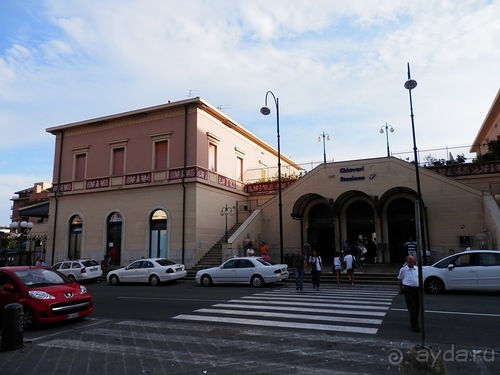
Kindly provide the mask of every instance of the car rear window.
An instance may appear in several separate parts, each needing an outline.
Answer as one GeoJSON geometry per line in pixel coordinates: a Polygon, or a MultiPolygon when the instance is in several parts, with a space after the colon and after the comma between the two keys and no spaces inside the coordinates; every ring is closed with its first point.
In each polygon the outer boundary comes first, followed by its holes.
{"type": "Polygon", "coordinates": [[[155,261],[162,266],[167,266],[176,264],[176,263],[167,259],[159,259],[155,261]]]}
{"type": "Polygon", "coordinates": [[[97,266],[100,264],[97,261],[93,260],[87,260],[80,262],[85,266],[83,267],[88,267],[97,266]]]}
{"type": "Polygon", "coordinates": [[[257,258],[256,260],[262,264],[266,266],[271,266],[272,264],[267,261],[263,258],[257,258]]]}

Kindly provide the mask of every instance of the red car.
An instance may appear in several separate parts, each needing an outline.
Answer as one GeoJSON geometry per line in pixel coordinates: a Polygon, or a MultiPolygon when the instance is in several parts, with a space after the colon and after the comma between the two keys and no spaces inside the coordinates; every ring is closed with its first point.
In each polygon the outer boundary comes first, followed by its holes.
{"type": "Polygon", "coordinates": [[[33,324],[57,322],[85,317],[92,312],[93,306],[92,299],[85,286],[72,281],[60,273],[47,267],[37,266],[16,266],[14,267],[0,267],[0,317],[2,317],[5,306],[11,303],[20,303],[23,307],[23,324],[26,329],[33,324]]]}

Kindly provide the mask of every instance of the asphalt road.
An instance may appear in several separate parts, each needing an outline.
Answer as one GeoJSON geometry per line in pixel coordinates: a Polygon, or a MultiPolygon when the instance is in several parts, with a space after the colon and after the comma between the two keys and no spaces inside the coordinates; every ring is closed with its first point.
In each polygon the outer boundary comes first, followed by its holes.
{"type": "MultiPolygon", "coordinates": [[[[424,322],[425,330],[423,334],[410,331],[408,315],[403,297],[395,294],[391,304],[377,333],[379,337],[390,340],[404,339],[414,341],[418,344],[435,344],[473,346],[479,348],[492,348],[500,346],[500,327],[498,323],[500,316],[500,293],[483,293],[457,292],[438,295],[424,295],[425,320],[424,322]]],[[[105,282],[86,285],[93,296],[95,308],[92,317],[99,318],[130,319],[160,321],[169,319],[182,314],[188,314],[197,309],[208,308],[212,305],[254,294],[273,290],[278,286],[291,285],[285,283],[269,285],[259,289],[248,286],[234,285],[224,286],[218,285],[207,288],[199,286],[192,281],[182,280],[176,283],[153,287],[146,285],[127,285],[111,286],[105,282]]],[[[363,291],[366,287],[345,285],[343,289],[348,288],[355,297],[358,291],[363,291]]],[[[379,290],[386,291],[392,296],[397,290],[383,286],[379,290]]]]}
{"type": "Polygon", "coordinates": [[[73,323],[41,328],[25,332],[25,347],[21,350],[0,353],[0,372],[12,374],[123,374],[147,373],[210,374],[264,374],[280,372],[291,374],[400,374],[410,350],[423,343],[444,359],[450,374],[500,374],[499,334],[500,294],[457,293],[425,296],[425,342],[421,334],[411,331],[403,297],[397,295],[397,287],[354,285],[324,285],[319,292],[306,288],[301,292],[295,291],[293,283],[281,283],[257,289],[249,286],[217,286],[206,288],[198,286],[191,280],[182,280],[174,284],[155,287],[144,285],[129,285],[111,286],[104,282],[86,285],[93,296],[95,308],[91,318],[73,323]]]}

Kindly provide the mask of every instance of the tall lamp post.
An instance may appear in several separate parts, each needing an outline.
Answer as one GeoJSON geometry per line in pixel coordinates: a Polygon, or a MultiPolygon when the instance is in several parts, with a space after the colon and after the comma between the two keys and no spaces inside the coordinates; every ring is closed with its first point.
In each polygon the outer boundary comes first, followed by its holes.
{"type": "Polygon", "coordinates": [[[17,221],[10,223],[10,227],[14,234],[18,239],[18,248],[20,255],[20,260],[19,258],[20,263],[21,261],[23,238],[27,237],[34,225],[32,222],[28,222],[23,220],[24,221],[17,221]]]}
{"type": "Polygon", "coordinates": [[[421,323],[421,334],[422,346],[425,346],[424,306],[423,305],[423,287],[422,264],[422,253],[425,261],[425,252],[422,248],[421,229],[421,210],[420,205],[421,201],[421,190],[419,174],[418,155],[416,140],[412,99],[412,90],[417,87],[417,82],[411,78],[410,69],[410,64],[407,62],[407,76],[408,78],[404,85],[409,93],[410,113],[412,129],[413,142],[414,158],[418,199],[415,206],[417,235],[417,254],[418,270],[419,292],[419,312],[421,323]]]}
{"type": "Polygon", "coordinates": [[[280,248],[280,263],[283,263],[283,228],[282,205],[282,188],[281,163],[280,140],[279,117],[279,100],[272,91],[267,91],[265,98],[265,106],[260,109],[261,114],[267,116],[272,112],[268,106],[268,96],[270,93],[275,103],[276,111],[277,135],[278,168],[278,198],[279,220],[279,226],[280,248]]]}
{"type": "Polygon", "coordinates": [[[225,241],[227,244],[228,240],[228,215],[231,216],[233,215],[233,209],[226,204],[224,207],[222,207],[220,214],[221,216],[225,216],[225,241]]]}
{"type": "Polygon", "coordinates": [[[326,164],[326,150],[325,137],[326,139],[326,140],[330,141],[330,137],[329,134],[328,134],[323,131],[318,137],[318,142],[320,142],[322,137],[323,143],[323,148],[324,164],[326,164]]]}
{"type": "Polygon", "coordinates": [[[386,138],[387,152],[387,156],[389,159],[390,155],[389,136],[389,132],[394,132],[394,128],[386,123],[385,126],[382,126],[380,130],[381,135],[382,134],[385,132],[386,138]],[[384,132],[384,127],[385,129],[386,130],[384,132]]]}

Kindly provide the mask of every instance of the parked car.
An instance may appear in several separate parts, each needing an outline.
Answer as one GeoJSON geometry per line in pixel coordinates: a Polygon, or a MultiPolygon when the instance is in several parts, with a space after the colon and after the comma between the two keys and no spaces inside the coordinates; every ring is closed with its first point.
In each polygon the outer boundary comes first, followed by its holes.
{"type": "Polygon", "coordinates": [[[219,266],[198,271],[195,277],[196,282],[203,286],[209,286],[213,284],[226,283],[236,283],[249,284],[255,287],[259,287],[265,284],[287,279],[289,275],[288,269],[288,265],[284,264],[272,264],[261,257],[235,257],[226,261],[219,266]]]}
{"type": "Polygon", "coordinates": [[[144,258],[134,261],[125,268],[121,268],[111,271],[107,275],[107,280],[112,285],[117,285],[120,283],[148,283],[153,286],[160,285],[161,283],[173,281],[183,278],[188,274],[183,264],[179,264],[165,258],[144,258]]]}
{"type": "Polygon", "coordinates": [[[440,293],[446,290],[487,290],[500,291],[500,251],[494,250],[468,250],[445,257],[430,266],[422,266],[422,275],[424,290],[429,293],[440,293]]]}
{"type": "Polygon", "coordinates": [[[101,264],[95,260],[91,259],[77,259],[73,260],[68,260],[57,263],[52,266],[52,269],[56,270],[62,273],[74,281],[78,282],[95,280],[103,275],[101,264]]]}
{"type": "Polygon", "coordinates": [[[34,324],[48,323],[64,321],[85,317],[92,312],[93,306],[92,299],[85,286],[79,284],[50,268],[39,266],[0,267],[0,312],[7,305],[13,303],[20,303],[23,307],[22,322],[24,327],[27,328],[34,324]]]}

